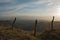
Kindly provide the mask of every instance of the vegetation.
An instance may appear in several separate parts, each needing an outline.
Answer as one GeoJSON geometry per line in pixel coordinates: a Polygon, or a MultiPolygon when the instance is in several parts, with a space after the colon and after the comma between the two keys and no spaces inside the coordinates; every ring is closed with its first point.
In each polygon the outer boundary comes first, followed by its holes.
{"type": "Polygon", "coordinates": [[[60,32],[54,31],[45,31],[45,32],[41,34],[39,38],[42,40],[60,40],[60,32]]]}
{"type": "Polygon", "coordinates": [[[5,27],[4,25],[0,25],[0,40],[37,40],[37,38],[35,38],[32,34],[32,32],[21,30],[23,29],[13,28],[13,32],[12,29],[10,27],[12,26],[5,27]]]}
{"type": "Polygon", "coordinates": [[[33,31],[23,30],[17,27],[15,27],[13,26],[16,21],[16,17],[14,20],[12,24],[12,26],[8,24],[0,24],[0,40],[60,40],[60,30],[58,30],[54,29],[53,22],[54,24],[54,15],[53,18],[51,22],[51,30],[47,29],[42,32],[37,31],[37,24],[38,24],[36,19],[34,24],[36,25],[35,26],[33,31]],[[11,27],[12,27],[12,28],[11,29],[11,27]]]}

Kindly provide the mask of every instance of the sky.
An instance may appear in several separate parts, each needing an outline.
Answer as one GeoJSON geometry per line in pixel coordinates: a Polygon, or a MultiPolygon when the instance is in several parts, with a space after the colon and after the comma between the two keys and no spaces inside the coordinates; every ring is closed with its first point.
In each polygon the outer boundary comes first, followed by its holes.
{"type": "Polygon", "coordinates": [[[60,0],[0,0],[0,16],[60,16],[60,0]]]}

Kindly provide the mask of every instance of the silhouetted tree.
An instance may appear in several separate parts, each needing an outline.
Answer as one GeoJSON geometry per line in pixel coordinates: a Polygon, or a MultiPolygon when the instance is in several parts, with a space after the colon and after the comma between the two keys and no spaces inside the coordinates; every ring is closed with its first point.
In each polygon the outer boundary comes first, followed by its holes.
{"type": "Polygon", "coordinates": [[[34,36],[36,36],[37,26],[37,20],[36,18],[35,23],[34,34],[34,36]]]}
{"type": "Polygon", "coordinates": [[[13,31],[13,26],[16,21],[16,16],[12,24],[12,29],[13,31]]]}
{"type": "Polygon", "coordinates": [[[55,18],[53,15],[53,18],[51,22],[51,31],[53,31],[54,27],[53,29],[54,18],[55,18]]]}

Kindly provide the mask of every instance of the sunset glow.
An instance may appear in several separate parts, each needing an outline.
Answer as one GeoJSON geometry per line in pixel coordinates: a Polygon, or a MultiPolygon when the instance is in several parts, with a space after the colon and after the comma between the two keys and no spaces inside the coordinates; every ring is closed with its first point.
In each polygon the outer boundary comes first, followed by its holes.
{"type": "Polygon", "coordinates": [[[60,5],[57,9],[57,16],[60,16],[60,5]]]}

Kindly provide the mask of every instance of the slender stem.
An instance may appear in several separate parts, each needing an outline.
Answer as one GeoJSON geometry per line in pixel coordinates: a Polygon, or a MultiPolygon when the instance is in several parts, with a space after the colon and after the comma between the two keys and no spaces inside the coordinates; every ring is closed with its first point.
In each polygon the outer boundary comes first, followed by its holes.
{"type": "Polygon", "coordinates": [[[54,29],[53,25],[54,21],[54,15],[53,18],[51,22],[51,31],[55,30],[54,29]]]}
{"type": "Polygon", "coordinates": [[[13,26],[16,21],[16,16],[12,24],[12,29],[13,31],[13,26]]]}
{"type": "Polygon", "coordinates": [[[37,20],[36,18],[35,23],[34,34],[35,37],[36,35],[37,27],[36,29],[37,25],[37,20]]]}

